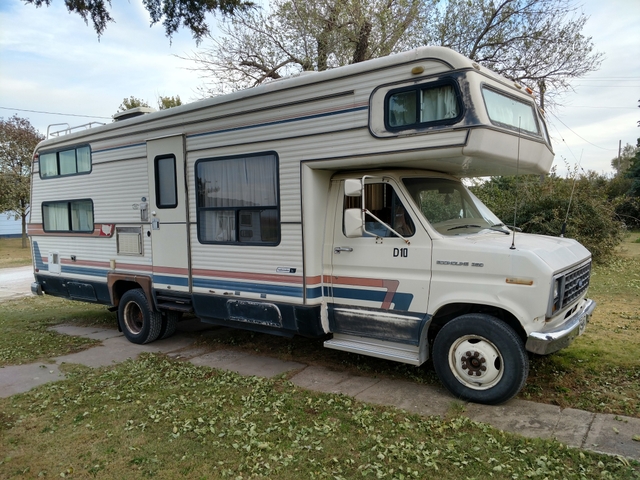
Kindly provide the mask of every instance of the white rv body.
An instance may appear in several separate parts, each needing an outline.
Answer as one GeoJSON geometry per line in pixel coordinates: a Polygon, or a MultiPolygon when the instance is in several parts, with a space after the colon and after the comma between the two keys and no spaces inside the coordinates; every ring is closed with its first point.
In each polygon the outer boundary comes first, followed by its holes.
{"type": "MultiPolygon", "coordinates": [[[[429,344],[443,327],[460,316],[480,315],[479,325],[489,316],[507,327],[524,349],[547,354],[563,347],[582,332],[595,304],[586,298],[591,254],[574,240],[518,234],[514,240],[505,226],[464,227],[452,233],[430,221],[424,211],[429,195],[439,196],[450,211],[449,197],[460,198],[460,218],[484,212],[459,181],[458,177],[548,172],[553,156],[545,125],[530,93],[446,48],[427,47],[324,72],[275,81],[255,88],[44,140],[37,148],[33,164],[31,235],[36,282],[33,291],[119,307],[119,323],[130,340],[142,343],[170,335],[181,312],[194,312],[202,321],[284,335],[327,336],[326,346],[419,365],[430,357],[429,344]],[[389,209],[403,207],[410,229],[404,234],[394,229],[389,209]],[[571,284],[577,294],[559,299],[571,284]],[[578,270],[578,280],[567,279],[578,270]]],[[[521,384],[493,396],[487,394],[499,383],[525,381],[505,379],[512,367],[490,335],[478,354],[499,356],[504,365],[490,370],[490,381],[461,379],[455,360],[434,359],[434,364],[446,363],[466,390],[455,394],[494,404],[516,394],[521,384]]],[[[468,344],[450,348],[452,356],[468,344]]]]}

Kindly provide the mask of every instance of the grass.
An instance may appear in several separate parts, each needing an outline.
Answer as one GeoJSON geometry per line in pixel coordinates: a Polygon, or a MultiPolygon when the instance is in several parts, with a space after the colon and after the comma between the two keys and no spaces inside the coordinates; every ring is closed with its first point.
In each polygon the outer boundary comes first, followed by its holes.
{"type": "Polygon", "coordinates": [[[199,479],[210,478],[347,479],[358,478],[419,479],[437,477],[441,479],[515,479],[536,478],[579,479],[640,479],[639,464],[622,459],[568,448],[557,442],[526,438],[504,433],[461,416],[423,418],[394,409],[369,405],[341,395],[320,394],[298,389],[283,378],[269,380],[199,367],[147,353],[138,360],[96,370],[75,366],[66,381],[45,385],[30,392],[0,400],[0,478],[33,478],[37,477],[199,479]]]}
{"type": "MultiPolygon", "coordinates": [[[[71,478],[325,478],[427,478],[458,479],[587,478],[640,479],[639,463],[572,449],[556,442],[518,437],[469,420],[453,402],[447,418],[422,418],[391,408],[372,406],[341,395],[318,394],[298,389],[283,378],[266,380],[198,367],[159,355],[144,355],[141,359],[95,370],[80,366],[66,366],[70,379],[39,387],[25,394],[0,399],[0,478],[66,477],[71,478]]],[[[630,235],[612,265],[594,267],[590,294],[599,304],[588,331],[568,348],[548,357],[533,357],[530,377],[520,397],[563,406],[640,417],[640,370],[637,355],[640,343],[640,245],[630,235]]],[[[94,340],[58,335],[47,329],[59,323],[116,327],[116,316],[104,307],[45,296],[28,298],[0,303],[0,366],[37,361],[95,346],[94,340]]],[[[289,339],[224,328],[213,328],[197,334],[199,346],[211,349],[234,348],[368,376],[400,378],[422,383],[439,383],[430,363],[420,368],[323,348],[322,341],[299,338],[289,339]]]]}
{"type": "Polygon", "coordinates": [[[30,247],[22,248],[22,238],[0,238],[0,268],[16,267],[30,265],[32,264],[31,250],[30,247]]]}
{"type": "MultiPolygon", "coordinates": [[[[606,266],[599,265],[594,267],[589,295],[599,303],[585,334],[568,348],[550,356],[532,356],[529,379],[519,398],[591,411],[640,417],[640,300],[640,244],[634,242],[638,232],[627,236],[614,262],[606,266]]],[[[44,360],[95,345],[91,340],[58,335],[47,330],[49,326],[62,323],[116,327],[116,316],[104,307],[45,296],[0,303],[0,366],[44,360]]],[[[431,362],[420,368],[384,360],[324,348],[322,341],[296,337],[291,339],[226,328],[214,328],[197,336],[199,346],[210,349],[233,348],[361,375],[403,379],[423,384],[439,384],[431,362]]]]}
{"type": "Polygon", "coordinates": [[[8,365],[45,361],[52,357],[76,352],[96,345],[100,342],[84,338],[61,335],[47,329],[51,326],[62,323],[82,325],[102,325],[115,326],[114,316],[104,307],[50,297],[38,297],[34,296],[0,303],[0,367],[8,365]]]}

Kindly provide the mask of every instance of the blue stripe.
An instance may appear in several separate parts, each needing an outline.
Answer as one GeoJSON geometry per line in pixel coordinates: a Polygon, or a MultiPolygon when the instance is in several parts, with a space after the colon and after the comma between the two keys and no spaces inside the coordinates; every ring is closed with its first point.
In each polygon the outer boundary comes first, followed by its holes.
{"type": "Polygon", "coordinates": [[[322,287],[318,286],[319,287],[308,287],[306,290],[306,295],[308,299],[313,299],[322,297],[322,287]]]}
{"type": "MultiPolygon", "coordinates": [[[[333,287],[333,294],[334,298],[369,301],[383,303],[387,292],[383,291],[357,289],[336,287],[333,287]]],[[[403,293],[396,292],[392,298],[391,303],[394,303],[394,310],[408,310],[413,298],[413,294],[403,293]]]]}
{"type": "Polygon", "coordinates": [[[61,273],[67,273],[83,275],[101,277],[107,278],[108,269],[86,268],[88,267],[73,266],[61,265],[61,273]]]}
{"type": "Polygon", "coordinates": [[[269,126],[280,125],[295,122],[331,116],[348,113],[351,113],[359,111],[368,110],[368,106],[361,107],[353,108],[338,111],[311,115],[295,118],[275,121],[251,125],[220,130],[189,135],[187,135],[187,138],[193,138],[203,136],[219,134],[245,130],[269,126]]]}
{"type": "Polygon", "coordinates": [[[193,278],[193,286],[196,287],[214,289],[220,289],[247,292],[285,296],[302,298],[303,292],[301,287],[293,287],[277,285],[258,284],[239,282],[231,282],[222,280],[218,280],[198,278],[193,278]]]}
{"type": "Polygon", "coordinates": [[[165,275],[161,275],[153,274],[152,277],[154,282],[171,285],[182,286],[188,287],[188,278],[165,275]]]}
{"type": "Polygon", "coordinates": [[[32,242],[33,246],[33,250],[35,263],[36,270],[37,269],[40,271],[48,271],[48,265],[43,262],[41,254],[37,240],[32,242]]]}

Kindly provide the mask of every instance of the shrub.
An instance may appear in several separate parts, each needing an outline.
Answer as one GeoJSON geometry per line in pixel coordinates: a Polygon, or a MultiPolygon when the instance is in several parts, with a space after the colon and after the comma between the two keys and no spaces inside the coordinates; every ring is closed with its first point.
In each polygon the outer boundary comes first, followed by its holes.
{"type": "Polygon", "coordinates": [[[626,226],[619,218],[612,203],[607,196],[608,180],[593,173],[578,176],[576,180],[568,178],[561,178],[553,172],[545,177],[530,175],[515,177],[494,177],[487,181],[471,188],[474,192],[505,224],[512,225],[514,218],[514,209],[517,201],[517,224],[524,232],[556,236],[561,234],[563,224],[567,218],[565,237],[574,238],[584,245],[592,254],[594,261],[605,262],[611,257],[616,246],[621,242],[626,226]]]}

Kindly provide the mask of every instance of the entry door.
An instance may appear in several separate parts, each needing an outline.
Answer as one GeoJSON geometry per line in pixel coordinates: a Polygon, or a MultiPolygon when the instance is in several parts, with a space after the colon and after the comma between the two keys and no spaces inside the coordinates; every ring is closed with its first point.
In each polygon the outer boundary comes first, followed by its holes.
{"type": "Polygon", "coordinates": [[[190,291],[189,247],[187,219],[188,210],[185,180],[184,136],[173,136],[147,141],[147,150],[149,186],[149,219],[151,223],[152,263],[154,288],[186,292],[190,291]]]}
{"type": "Polygon", "coordinates": [[[330,327],[333,332],[417,345],[426,316],[431,272],[431,239],[419,223],[397,187],[388,181],[381,181],[366,185],[365,194],[367,208],[381,220],[407,239],[409,244],[371,217],[367,218],[366,229],[371,234],[356,238],[347,238],[344,233],[344,208],[361,208],[360,197],[344,197],[343,181],[339,186],[340,198],[336,207],[332,254],[332,275],[331,279],[333,304],[330,310],[330,327]]]}

